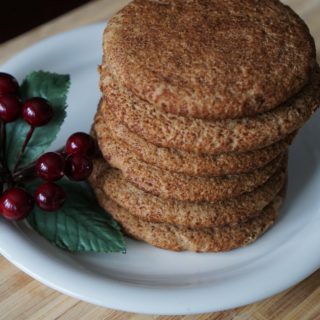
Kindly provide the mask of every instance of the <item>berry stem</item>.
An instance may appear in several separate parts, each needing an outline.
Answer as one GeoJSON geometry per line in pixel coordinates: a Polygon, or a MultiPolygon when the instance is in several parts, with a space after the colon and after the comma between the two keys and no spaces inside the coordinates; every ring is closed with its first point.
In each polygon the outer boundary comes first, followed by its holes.
{"type": "Polygon", "coordinates": [[[6,125],[4,121],[1,121],[1,157],[2,165],[5,170],[7,169],[6,156],[6,125]]]}
{"type": "Polygon", "coordinates": [[[1,157],[1,166],[2,164],[1,173],[1,182],[0,180],[1,185],[1,189],[3,189],[5,181],[6,182],[11,183],[12,181],[12,176],[7,164],[6,153],[6,139],[7,141],[6,134],[6,123],[3,121],[2,120],[0,124],[1,128],[1,151],[0,149],[1,157]]]}
{"type": "Polygon", "coordinates": [[[20,152],[16,163],[14,168],[13,172],[14,174],[17,170],[20,164],[22,157],[27,146],[33,134],[35,127],[31,126],[28,132],[22,147],[20,152]]]}
{"type": "Polygon", "coordinates": [[[18,171],[13,174],[13,179],[16,183],[32,181],[33,180],[37,177],[35,170],[35,163],[33,163],[27,167],[23,168],[23,169],[18,171]]]}

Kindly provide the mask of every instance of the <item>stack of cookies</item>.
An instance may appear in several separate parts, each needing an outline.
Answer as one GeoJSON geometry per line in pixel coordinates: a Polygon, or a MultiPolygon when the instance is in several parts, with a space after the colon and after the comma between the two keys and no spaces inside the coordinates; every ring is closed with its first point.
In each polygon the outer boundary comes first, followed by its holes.
{"type": "Polygon", "coordinates": [[[92,129],[103,157],[96,159],[90,182],[100,203],[121,225],[127,234],[161,248],[202,252],[230,250],[251,243],[273,224],[284,196],[287,178],[288,147],[297,132],[313,113],[320,103],[320,73],[317,65],[314,42],[306,25],[290,8],[275,0],[187,0],[134,0],[111,19],[104,33],[103,61],[100,67],[100,85],[102,96],[92,129]]]}

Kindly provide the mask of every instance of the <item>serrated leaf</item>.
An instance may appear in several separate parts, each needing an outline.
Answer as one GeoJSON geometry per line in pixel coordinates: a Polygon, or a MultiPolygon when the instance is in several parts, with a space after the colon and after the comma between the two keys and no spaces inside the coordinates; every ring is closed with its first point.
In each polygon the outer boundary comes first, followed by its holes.
{"type": "MultiPolygon", "coordinates": [[[[45,212],[36,207],[28,218],[29,222],[33,228],[49,241],[59,247],[72,252],[125,252],[126,248],[123,236],[116,221],[99,206],[90,190],[82,184],[70,182],[71,181],[63,180],[57,183],[62,186],[67,194],[67,198],[66,202],[62,208],[55,212],[45,212]]],[[[38,184],[33,183],[27,187],[31,195],[34,191],[38,184]]]]}
{"type": "MultiPolygon", "coordinates": [[[[57,133],[58,133],[66,115],[66,103],[67,95],[70,84],[70,79],[69,75],[61,75],[53,73],[41,71],[37,71],[29,74],[22,83],[20,93],[23,101],[33,97],[41,97],[47,99],[52,106],[54,111],[54,116],[50,123],[42,127],[36,128],[32,137],[26,149],[20,165],[22,166],[26,165],[38,158],[51,144],[55,140],[57,133]]],[[[9,167],[12,171],[30,126],[21,119],[7,125],[7,159],[9,167]]]]}

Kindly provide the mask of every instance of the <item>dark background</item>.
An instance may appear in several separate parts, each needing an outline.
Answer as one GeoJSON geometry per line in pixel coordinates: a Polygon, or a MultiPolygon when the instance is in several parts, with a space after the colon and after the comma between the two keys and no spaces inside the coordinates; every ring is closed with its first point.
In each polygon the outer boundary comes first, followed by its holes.
{"type": "Polygon", "coordinates": [[[91,0],[24,0],[1,0],[0,27],[0,44],[10,39],[31,29],[67,12],[90,1],[91,0]]]}

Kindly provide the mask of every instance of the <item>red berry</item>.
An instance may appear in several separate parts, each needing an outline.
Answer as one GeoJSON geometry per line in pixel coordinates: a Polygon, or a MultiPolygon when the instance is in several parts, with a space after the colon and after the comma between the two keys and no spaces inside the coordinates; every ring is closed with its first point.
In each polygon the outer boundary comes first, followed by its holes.
{"type": "Polygon", "coordinates": [[[9,220],[20,220],[26,217],[32,210],[34,205],[34,201],[31,195],[30,195],[24,190],[20,188],[13,188],[8,190],[1,196],[0,201],[0,209],[4,217],[9,220]]]}
{"type": "Polygon", "coordinates": [[[44,154],[37,160],[35,169],[38,176],[44,180],[49,181],[54,181],[58,180],[62,178],[64,174],[65,162],[64,158],[60,153],[54,152],[49,152],[44,154]]]}
{"type": "Polygon", "coordinates": [[[35,200],[37,204],[42,210],[47,211],[56,211],[62,207],[65,201],[66,197],[66,195],[63,189],[63,188],[56,184],[51,182],[47,182],[39,186],[36,190],[34,196],[35,196],[35,200]]]}
{"type": "Polygon", "coordinates": [[[72,134],[68,139],[66,143],[66,153],[69,154],[75,154],[73,153],[81,154],[89,156],[93,154],[95,149],[94,141],[93,140],[91,136],[83,132],[79,132],[72,134]]]}
{"type": "Polygon", "coordinates": [[[79,181],[81,181],[87,179],[90,175],[92,171],[93,167],[92,161],[86,156],[85,155],[77,154],[72,154],[67,157],[66,162],[65,174],[67,175],[70,180],[79,181]]]}
{"type": "Polygon", "coordinates": [[[18,82],[17,81],[12,75],[5,73],[0,72],[0,95],[11,94],[16,95],[14,94],[18,94],[19,86],[18,82]]]}
{"type": "Polygon", "coordinates": [[[52,119],[53,115],[53,110],[51,106],[46,99],[40,98],[41,97],[38,97],[27,100],[24,104],[23,106],[22,113],[23,117],[26,122],[33,127],[37,127],[45,125],[52,119]]]}
{"type": "Polygon", "coordinates": [[[12,95],[2,95],[4,96],[0,96],[0,119],[6,123],[12,122],[18,119],[21,113],[22,108],[22,104],[18,98],[16,96],[12,95]]]}

